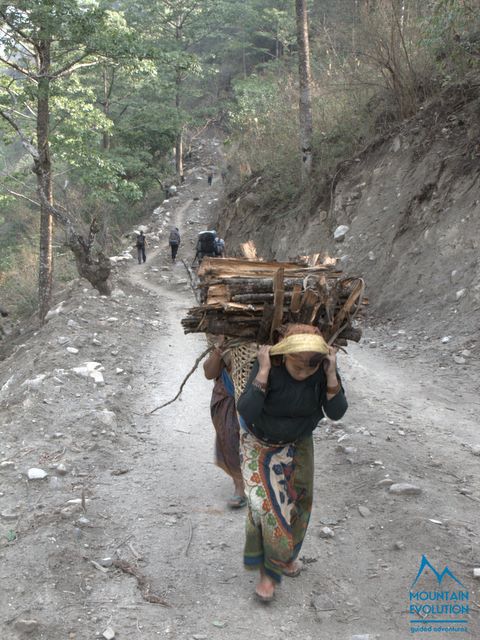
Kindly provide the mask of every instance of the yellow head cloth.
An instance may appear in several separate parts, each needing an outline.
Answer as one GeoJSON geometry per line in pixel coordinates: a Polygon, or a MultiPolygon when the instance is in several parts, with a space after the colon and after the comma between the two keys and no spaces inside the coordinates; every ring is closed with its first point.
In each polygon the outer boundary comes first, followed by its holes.
{"type": "Polygon", "coordinates": [[[328,345],[322,336],[313,334],[293,334],[283,339],[269,350],[270,355],[288,354],[304,352],[314,352],[323,354],[327,354],[330,351],[328,345]]]}

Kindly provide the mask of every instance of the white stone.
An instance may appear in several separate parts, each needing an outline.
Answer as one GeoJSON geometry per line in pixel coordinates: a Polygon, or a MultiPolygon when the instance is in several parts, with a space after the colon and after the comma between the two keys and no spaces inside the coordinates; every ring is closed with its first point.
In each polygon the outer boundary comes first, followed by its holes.
{"type": "Polygon", "coordinates": [[[96,411],[95,414],[96,416],[101,423],[112,428],[117,428],[117,421],[116,414],[112,411],[104,409],[106,410],[96,411]]]}
{"type": "Polygon", "coordinates": [[[480,568],[474,568],[473,571],[473,577],[477,579],[480,579],[480,568]]]}
{"type": "Polygon", "coordinates": [[[4,512],[0,512],[0,518],[6,521],[10,521],[17,520],[20,516],[20,514],[14,511],[2,511],[4,512]]]}
{"type": "Polygon", "coordinates": [[[0,463],[0,470],[10,469],[14,469],[15,467],[15,462],[10,460],[5,460],[1,462],[0,463]]]}
{"type": "Polygon", "coordinates": [[[48,473],[42,469],[38,468],[30,468],[27,472],[27,476],[29,480],[32,480],[43,479],[47,477],[48,473]]]}
{"type": "Polygon", "coordinates": [[[78,354],[80,350],[74,347],[67,347],[66,350],[69,353],[74,354],[78,354]]]}
{"type": "Polygon", "coordinates": [[[339,225],[335,230],[333,236],[334,234],[334,240],[337,242],[342,242],[345,238],[346,234],[349,230],[349,226],[347,225],[339,225]]]}
{"type": "Polygon", "coordinates": [[[464,288],[462,289],[457,291],[456,294],[456,299],[457,301],[461,299],[466,293],[466,289],[464,288]]]}
{"type": "Polygon", "coordinates": [[[46,374],[39,374],[34,378],[25,380],[22,384],[21,386],[27,386],[30,388],[36,388],[40,386],[42,382],[46,377],[46,374]]]}
{"type": "Polygon", "coordinates": [[[422,493],[422,489],[418,486],[407,483],[395,483],[389,487],[389,492],[396,495],[417,495],[422,493]]]}
{"type": "Polygon", "coordinates": [[[65,301],[63,301],[53,309],[50,309],[47,313],[45,317],[46,322],[47,321],[54,317],[58,315],[62,312],[65,301]]]}
{"type": "Polygon", "coordinates": [[[115,637],[115,632],[111,627],[107,627],[103,633],[102,635],[105,640],[113,640],[115,637]]]}
{"type": "Polygon", "coordinates": [[[377,486],[384,487],[388,487],[396,483],[393,480],[389,478],[386,478],[381,480],[377,483],[377,486]]]}
{"type": "Polygon", "coordinates": [[[322,538],[333,538],[335,534],[334,535],[334,531],[330,528],[325,526],[321,530],[320,528],[319,536],[322,538]]]}
{"type": "Polygon", "coordinates": [[[118,288],[117,288],[112,291],[111,296],[114,299],[125,298],[126,296],[125,292],[122,290],[118,288]]]}
{"type": "Polygon", "coordinates": [[[372,252],[374,251],[370,251],[368,254],[368,259],[371,261],[375,261],[376,258],[374,253],[372,252]]]}
{"type": "Polygon", "coordinates": [[[449,342],[450,342],[451,338],[451,336],[445,336],[443,337],[442,337],[441,341],[444,345],[445,344],[449,342]]]}

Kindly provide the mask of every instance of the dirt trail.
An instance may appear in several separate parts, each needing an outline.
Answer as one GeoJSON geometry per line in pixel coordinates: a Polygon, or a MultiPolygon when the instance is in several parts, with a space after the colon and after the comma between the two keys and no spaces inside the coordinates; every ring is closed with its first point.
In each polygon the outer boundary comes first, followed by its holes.
{"type": "MultiPolygon", "coordinates": [[[[297,579],[285,579],[274,603],[265,607],[252,598],[255,576],[244,571],[241,565],[245,511],[231,511],[225,506],[232,489],[230,480],[213,464],[214,433],[209,414],[211,386],[199,369],[189,380],[180,400],[148,417],[144,414],[171,398],[206,344],[202,334],[184,336],[179,320],[194,302],[183,260],[192,261],[196,234],[211,222],[220,187],[217,179],[210,191],[194,171],[165,208],[170,214],[157,248],[149,246],[146,265],[131,264],[120,269],[117,286],[127,295],[110,301],[76,289],[64,318],[76,319],[81,329],[54,318],[38,336],[31,339],[24,357],[20,347],[15,363],[5,362],[0,382],[5,442],[1,457],[17,463],[16,471],[2,469],[1,513],[19,504],[23,519],[2,521],[1,576],[4,591],[1,639],[88,640],[100,637],[110,626],[118,640],[153,640],[158,637],[185,640],[241,640],[300,637],[304,640],[406,640],[412,636],[409,592],[424,554],[439,572],[447,565],[470,592],[469,633],[435,632],[435,638],[480,638],[478,595],[471,568],[480,565],[478,541],[480,489],[477,458],[468,446],[479,443],[472,388],[452,389],[448,381],[437,383],[428,369],[413,359],[399,360],[380,347],[354,346],[338,358],[350,406],[342,423],[324,422],[315,433],[316,465],[314,509],[303,552],[307,567],[297,579]],[[50,390],[21,395],[6,384],[12,374],[30,378],[48,367],[61,379],[56,343],[67,325],[77,332],[70,343],[97,356],[105,367],[106,386],[94,388],[67,377],[50,390]],[[65,460],[68,472],[62,484],[34,485],[18,481],[18,471],[47,462],[65,460]],[[178,226],[183,237],[178,262],[171,264],[165,238],[170,224],[178,226]],[[423,491],[418,495],[394,495],[378,483],[387,478],[416,485],[423,491]],[[100,429],[86,417],[106,409],[117,414],[118,427],[100,429]],[[49,507],[81,494],[87,512],[61,511],[49,507]],[[323,527],[330,527],[334,537],[319,537],[323,527]],[[41,430],[27,429],[26,414],[41,430]],[[89,347],[94,333],[104,346],[89,347]],[[18,533],[15,540],[5,538],[12,529],[18,533]],[[33,619],[31,633],[23,624],[33,619]]],[[[431,572],[418,583],[427,591],[440,588],[431,572]]]]}

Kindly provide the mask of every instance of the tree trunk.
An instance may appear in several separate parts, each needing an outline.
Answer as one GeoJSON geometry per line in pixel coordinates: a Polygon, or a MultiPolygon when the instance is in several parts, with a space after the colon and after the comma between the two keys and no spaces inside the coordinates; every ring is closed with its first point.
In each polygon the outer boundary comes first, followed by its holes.
{"type": "Polygon", "coordinates": [[[112,265],[108,257],[98,250],[97,254],[95,259],[92,255],[92,247],[97,233],[99,229],[95,218],[91,223],[87,240],[82,236],[71,231],[67,243],[75,257],[77,269],[80,276],[86,279],[98,290],[101,295],[111,295],[111,286],[109,280],[112,265]]]}
{"type": "MultiPolygon", "coordinates": [[[[181,184],[183,181],[183,124],[176,136],[175,147],[175,159],[176,173],[181,184]]],[[[175,81],[175,104],[179,123],[182,121],[180,112],[182,79],[181,69],[177,67],[175,81]]],[[[183,37],[182,26],[177,25],[176,30],[176,40],[180,46],[183,37]]]]}
{"type": "Polygon", "coordinates": [[[299,106],[300,135],[301,153],[302,181],[306,182],[311,172],[312,162],[312,130],[311,83],[310,55],[309,44],[308,27],[307,4],[306,0],[296,0],[296,15],[297,37],[299,68],[299,87],[300,91],[299,106]]]}
{"type": "MultiPolygon", "coordinates": [[[[110,98],[113,85],[114,77],[114,71],[112,70],[110,79],[108,73],[107,67],[103,67],[103,94],[104,92],[103,101],[103,111],[106,117],[109,117],[110,107],[110,98]]],[[[111,143],[111,139],[109,131],[103,131],[103,149],[107,151],[110,150],[111,143]]]]}
{"type": "Polygon", "coordinates": [[[40,218],[39,276],[39,316],[42,324],[50,307],[52,294],[53,272],[53,218],[44,201],[53,204],[52,189],[51,162],[49,144],[49,106],[50,80],[49,76],[50,68],[50,42],[45,40],[40,42],[38,47],[39,61],[39,72],[37,106],[37,134],[38,156],[34,166],[34,171],[37,176],[37,189],[43,192],[45,198],[40,198],[41,213],[40,218]]]}
{"type": "MultiPolygon", "coordinates": [[[[183,173],[183,126],[177,134],[175,145],[175,156],[176,172],[181,184],[183,173]]],[[[178,119],[180,123],[180,105],[181,101],[180,96],[182,80],[181,77],[181,71],[177,69],[176,80],[176,90],[175,101],[178,119]]]]}

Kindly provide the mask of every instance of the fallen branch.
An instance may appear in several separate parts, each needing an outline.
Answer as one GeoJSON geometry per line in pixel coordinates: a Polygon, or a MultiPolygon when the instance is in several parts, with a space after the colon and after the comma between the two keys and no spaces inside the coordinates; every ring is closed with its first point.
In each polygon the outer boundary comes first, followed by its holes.
{"type": "Polygon", "coordinates": [[[135,577],[142,596],[144,600],[150,603],[159,604],[163,606],[170,607],[171,605],[163,598],[154,594],[150,593],[150,584],[145,576],[135,567],[129,564],[128,562],[118,559],[119,560],[114,560],[113,565],[122,571],[135,577]]]}
{"type": "Polygon", "coordinates": [[[186,376],[181,384],[178,392],[174,398],[167,402],[153,409],[145,415],[150,415],[156,411],[176,401],[181,394],[182,390],[186,383],[189,378],[194,373],[202,359],[214,348],[214,346],[210,346],[197,358],[193,367],[186,376]]]}
{"type": "Polygon", "coordinates": [[[186,270],[190,280],[190,284],[195,298],[198,304],[200,302],[196,287],[194,281],[191,268],[187,265],[186,261],[182,259],[182,262],[186,270]]]}
{"type": "Polygon", "coordinates": [[[189,536],[187,544],[184,551],[184,555],[188,557],[188,553],[190,545],[192,541],[193,535],[193,528],[191,520],[188,517],[189,529],[189,536]]]}

